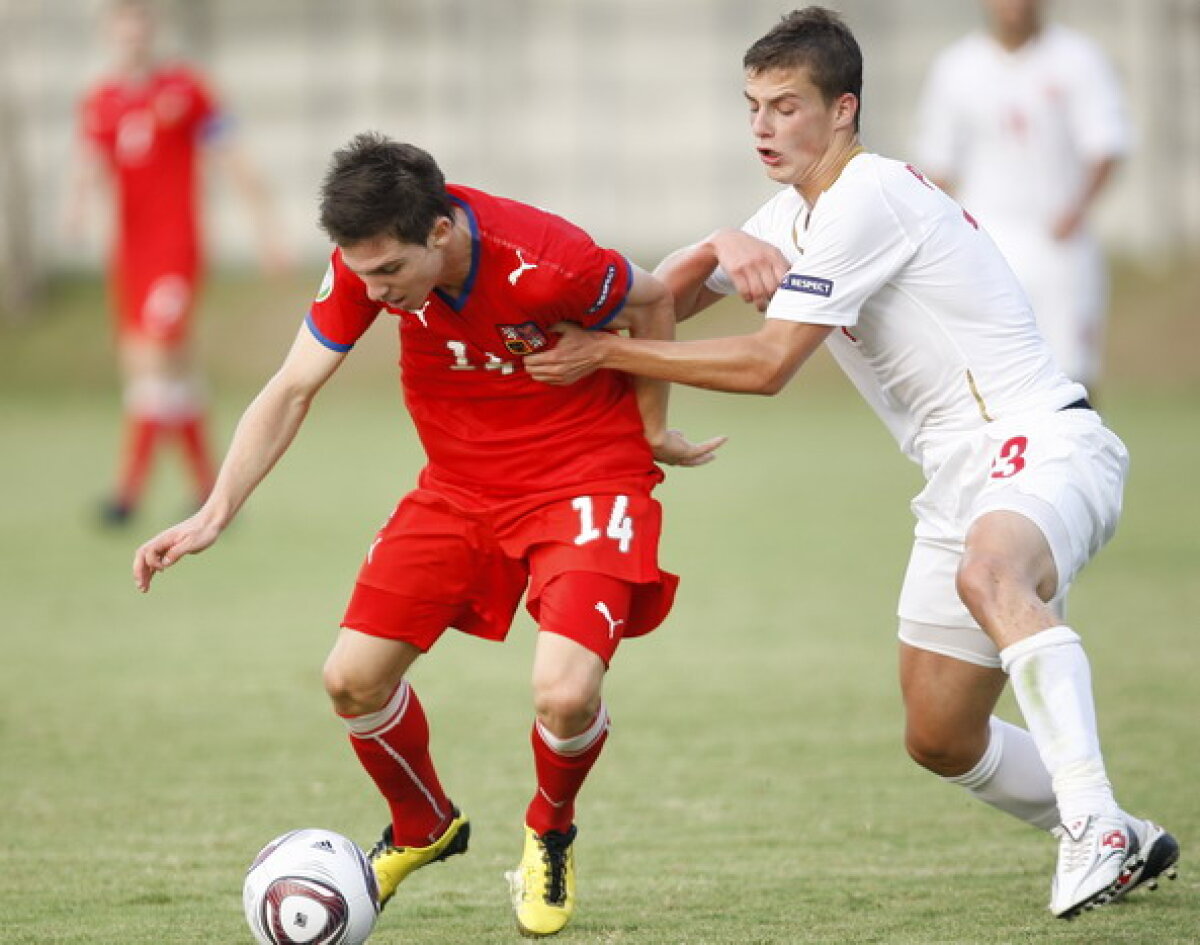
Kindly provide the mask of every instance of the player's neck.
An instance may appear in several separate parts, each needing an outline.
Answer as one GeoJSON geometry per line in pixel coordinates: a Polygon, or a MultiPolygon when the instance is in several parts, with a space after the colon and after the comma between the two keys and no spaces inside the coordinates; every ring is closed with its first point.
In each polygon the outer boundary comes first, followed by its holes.
{"type": "Polygon", "coordinates": [[[466,214],[459,206],[453,206],[452,217],[454,225],[444,252],[444,263],[442,277],[438,283],[438,287],[453,295],[457,295],[465,284],[470,274],[473,257],[473,243],[470,224],[466,214]]]}
{"type": "Polygon", "coordinates": [[[158,68],[157,61],[152,57],[135,57],[116,62],[115,73],[123,83],[130,85],[141,85],[148,81],[158,68]]]}
{"type": "Polygon", "coordinates": [[[1008,52],[1012,53],[1017,51],[1036,38],[1042,30],[1042,24],[1036,21],[1012,25],[998,25],[993,27],[992,36],[998,44],[1008,52]]]}
{"type": "Polygon", "coordinates": [[[822,193],[827,190],[835,183],[851,160],[865,150],[855,132],[847,137],[836,139],[824,156],[804,179],[794,185],[796,189],[810,207],[814,205],[822,193]]]}

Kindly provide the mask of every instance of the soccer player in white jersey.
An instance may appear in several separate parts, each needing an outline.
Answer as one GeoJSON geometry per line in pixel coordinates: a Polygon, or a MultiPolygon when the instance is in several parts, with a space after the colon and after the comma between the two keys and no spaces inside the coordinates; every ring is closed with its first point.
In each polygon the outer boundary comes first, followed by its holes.
{"type": "Polygon", "coordinates": [[[1129,147],[1130,132],[1121,88],[1113,67],[1094,43],[1079,33],[1045,21],[1045,0],[985,0],[987,28],[962,38],[937,57],[926,80],[919,107],[916,152],[923,171],[966,206],[996,241],[1030,297],[1039,326],[1063,372],[1092,389],[1101,371],[1107,298],[1107,276],[1101,248],[1088,227],[1088,215],[1129,147]]]}
{"type": "Polygon", "coordinates": [[[1087,403],[1083,387],[1061,374],[1037,330],[1026,298],[995,245],[966,212],[912,167],[865,151],[858,138],[862,61],[856,40],[837,14],[811,6],[789,15],[745,54],[745,89],[755,147],[770,179],[786,186],[740,229],[723,230],[666,258],[658,270],[675,294],[678,318],[686,318],[732,291],[766,309],[762,327],[752,335],[677,342],[644,341],[560,325],[560,345],[525,360],[531,375],[548,383],[570,383],[600,366],[717,390],[770,394],[780,390],[820,344],[825,343],[910,457],[921,464],[928,483],[913,503],[917,523],[911,560],[900,597],[901,680],[907,719],[906,745],[915,761],[984,801],[1060,838],[1050,909],[1065,919],[1173,872],[1179,845],[1163,828],[1125,813],[1114,798],[1098,742],[1088,662],[1076,631],[1063,623],[1061,603],[1072,578],[1109,538],[1119,517],[1128,453],[1087,403]],[[1027,730],[992,715],[999,696],[1011,679],[1027,730]]]}

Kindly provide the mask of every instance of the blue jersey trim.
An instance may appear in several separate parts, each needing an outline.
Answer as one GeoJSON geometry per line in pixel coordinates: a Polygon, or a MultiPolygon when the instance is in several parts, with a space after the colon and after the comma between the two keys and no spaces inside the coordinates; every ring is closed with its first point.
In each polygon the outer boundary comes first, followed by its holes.
{"type": "Polygon", "coordinates": [[[626,292],[619,303],[607,317],[602,321],[590,327],[588,330],[603,330],[622,312],[628,299],[629,293],[632,289],[633,277],[632,265],[627,258],[622,257],[626,267],[627,287],[626,292]]]}
{"type": "Polygon", "coordinates": [[[464,201],[452,195],[449,198],[451,202],[462,209],[467,216],[470,227],[472,240],[472,249],[470,270],[460,293],[456,298],[438,287],[433,290],[436,295],[456,312],[460,312],[467,302],[477,275],[481,248],[478,225],[473,209],[464,201]]]}
{"type": "Polygon", "coordinates": [[[311,309],[305,319],[305,323],[317,341],[326,347],[336,352],[342,353],[350,351],[353,347],[353,343],[347,344],[343,344],[335,342],[323,335],[317,327],[313,318],[311,309]]]}
{"type": "Polygon", "coordinates": [[[209,144],[224,140],[232,134],[234,127],[234,120],[227,113],[215,113],[202,124],[199,129],[199,139],[205,144],[209,144]]]}

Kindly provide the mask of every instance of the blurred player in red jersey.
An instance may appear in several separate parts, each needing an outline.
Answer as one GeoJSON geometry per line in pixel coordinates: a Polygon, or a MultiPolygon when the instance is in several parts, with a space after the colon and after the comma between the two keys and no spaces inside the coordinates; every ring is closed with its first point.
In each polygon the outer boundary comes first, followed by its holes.
{"type": "Polygon", "coordinates": [[[148,4],[134,0],[118,0],[109,8],[107,29],[115,60],[113,72],[87,92],[81,107],[81,147],[68,199],[69,229],[81,230],[91,194],[106,183],[114,196],[115,237],[109,268],[120,366],[124,388],[125,444],[117,484],[101,510],[106,524],[123,524],[137,508],[158,445],[166,438],[176,439],[182,447],[199,501],[211,490],[215,468],[206,437],[204,397],[190,342],[191,324],[202,261],[198,208],[200,160],[203,150],[217,155],[254,215],[266,267],[277,268],[283,260],[268,217],[263,189],[230,135],[228,124],[202,78],[188,66],[158,61],[155,49],[155,23],[148,4]]]}
{"type": "Polygon", "coordinates": [[[677,580],[656,563],[661,509],[650,493],[663,476],[655,462],[696,466],[711,459],[723,438],[695,445],[665,427],[666,385],[604,370],[566,389],[537,384],[524,371],[523,358],[548,346],[551,325],[566,319],[592,331],[625,328],[636,338],[673,337],[673,300],[662,284],[570,223],[545,211],[446,182],[434,160],[421,149],[365,133],[336,153],[322,188],[321,223],[337,247],[309,315],[283,365],[245,412],[208,501],[197,514],[143,544],[132,565],[137,586],[145,592],[155,573],[211,545],[292,441],[314,396],[381,312],[398,321],[404,398],[428,458],[415,489],[403,498],[371,544],[325,670],[325,685],[359,759],[390,805],[391,822],[371,856],[385,903],[409,872],[467,849],[469,824],[441,787],[430,758],[427,720],[405,672],[450,627],[494,641],[505,638],[521,596],[540,628],[533,664],[535,793],[526,813],[524,857],[510,877],[518,927],[527,935],[551,935],[567,925],[574,907],[574,798],[606,741],[609,724],[601,684],[620,640],[654,630],[671,607],[677,580]]]}

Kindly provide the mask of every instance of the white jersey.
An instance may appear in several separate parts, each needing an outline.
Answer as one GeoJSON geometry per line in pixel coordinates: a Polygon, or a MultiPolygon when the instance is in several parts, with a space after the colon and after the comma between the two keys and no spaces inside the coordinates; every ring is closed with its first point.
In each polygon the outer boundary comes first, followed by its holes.
{"type": "Polygon", "coordinates": [[[1078,202],[1094,165],[1126,154],[1130,133],[1120,86],[1108,61],[1088,39],[1063,27],[1049,26],[1016,50],[1008,51],[988,33],[970,34],[937,57],[926,82],[919,111],[916,150],[921,168],[936,178],[954,181],[956,197],[986,228],[1010,263],[1031,300],[1040,327],[1061,367],[1072,377],[1088,384],[1100,376],[1108,279],[1099,244],[1085,225],[1065,240],[1054,235],[1055,226],[1078,202]]]}
{"type": "Polygon", "coordinates": [[[919,112],[916,151],[921,168],[935,177],[956,180],[955,197],[993,233],[1002,227],[1026,227],[1045,234],[1080,195],[1089,167],[1105,159],[1124,156],[1129,147],[1130,132],[1121,90],[1114,69],[1091,40],[1067,28],[1052,24],[1012,52],[987,33],[978,32],[966,36],[937,56],[926,83],[919,112]]]}
{"type": "MultiPolygon", "coordinates": [[[[1028,300],[993,242],[955,202],[908,165],[867,153],[857,155],[811,209],[794,188],[787,188],[765,204],[744,226],[745,231],[778,247],[793,264],[768,307],[765,317],[836,326],[827,342],[837,361],[911,458],[921,461],[924,446],[947,435],[977,430],[988,423],[1029,412],[1057,410],[1085,395],[1084,389],[1060,372],[1036,328],[1028,300]]],[[[726,294],[734,290],[728,275],[718,268],[707,282],[712,290],[726,294]]]]}

